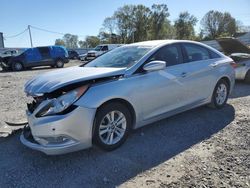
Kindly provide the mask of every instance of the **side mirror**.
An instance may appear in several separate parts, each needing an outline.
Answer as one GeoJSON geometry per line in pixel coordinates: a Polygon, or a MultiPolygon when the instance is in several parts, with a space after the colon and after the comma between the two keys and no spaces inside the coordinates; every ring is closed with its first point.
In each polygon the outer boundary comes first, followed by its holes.
{"type": "Polygon", "coordinates": [[[148,63],[143,66],[143,70],[150,72],[151,71],[163,70],[166,66],[166,62],[164,61],[152,61],[148,63]]]}

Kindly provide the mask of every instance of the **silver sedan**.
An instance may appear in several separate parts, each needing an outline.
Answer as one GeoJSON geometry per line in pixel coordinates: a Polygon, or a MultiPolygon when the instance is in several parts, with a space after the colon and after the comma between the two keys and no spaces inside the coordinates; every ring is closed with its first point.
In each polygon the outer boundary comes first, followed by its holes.
{"type": "Polygon", "coordinates": [[[28,104],[27,115],[29,124],[24,130],[20,139],[23,144],[33,149],[38,150],[50,155],[62,154],[87,148],[95,144],[106,150],[111,150],[115,149],[123,144],[131,130],[170,116],[199,106],[208,104],[215,108],[221,108],[226,104],[228,96],[234,87],[235,75],[234,69],[235,65],[232,59],[212,48],[197,42],[173,40],[161,40],[136,43],[117,48],[95,59],[84,66],[67,68],[62,70],[58,70],[39,75],[27,82],[25,86],[26,95],[32,97],[32,102],[28,104]]]}

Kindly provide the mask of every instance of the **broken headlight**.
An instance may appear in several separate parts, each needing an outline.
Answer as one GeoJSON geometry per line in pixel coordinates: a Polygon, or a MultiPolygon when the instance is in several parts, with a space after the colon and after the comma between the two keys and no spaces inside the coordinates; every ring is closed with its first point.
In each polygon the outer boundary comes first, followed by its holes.
{"type": "Polygon", "coordinates": [[[87,91],[88,87],[88,85],[86,85],[73,90],[68,92],[57,98],[51,99],[50,99],[44,107],[38,112],[36,116],[38,117],[42,117],[44,116],[57,114],[62,112],[68,108],[76,101],[87,91]]]}

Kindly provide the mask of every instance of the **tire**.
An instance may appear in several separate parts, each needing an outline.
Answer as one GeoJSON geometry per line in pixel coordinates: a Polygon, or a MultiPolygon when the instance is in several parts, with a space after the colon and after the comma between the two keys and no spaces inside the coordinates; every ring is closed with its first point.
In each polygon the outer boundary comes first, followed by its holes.
{"type": "Polygon", "coordinates": [[[58,68],[63,68],[64,67],[64,63],[63,60],[59,59],[57,61],[56,59],[55,66],[58,68]]]}
{"type": "Polygon", "coordinates": [[[130,131],[132,123],[132,117],[127,107],[120,103],[116,102],[111,102],[101,107],[97,112],[94,123],[94,129],[93,142],[102,149],[108,151],[114,150],[115,149],[122,145],[126,140],[130,131]],[[113,122],[117,122],[118,120],[118,124],[113,122]],[[114,113],[113,118],[112,117],[112,113],[113,115],[114,113]]]}
{"type": "Polygon", "coordinates": [[[250,70],[248,70],[245,77],[244,81],[249,84],[250,84],[250,70]]]}
{"type": "Polygon", "coordinates": [[[216,85],[213,92],[212,100],[210,104],[211,107],[219,109],[224,107],[227,102],[229,93],[229,88],[230,88],[228,83],[223,79],[221,79],[216,85]]]}
{"type": "Polygon", "coordinates": [[[20,71],[24,69],[22,68],[24,68],[22,63],[20,62],[13,62],[12,65],[12,70],[15,71],[20,71]]]}

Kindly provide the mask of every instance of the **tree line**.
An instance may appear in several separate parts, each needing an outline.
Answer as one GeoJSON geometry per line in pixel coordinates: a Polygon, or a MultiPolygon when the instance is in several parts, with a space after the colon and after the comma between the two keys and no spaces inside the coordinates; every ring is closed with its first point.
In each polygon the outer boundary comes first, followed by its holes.
{"type": "Polygon", "coordinates": [[[196,33],[194,28],[199,20],[188,12],[181,12],[176,20],[172,24],[169,18],[170,15],[166,4],[154,4],[150,7],[142,5],[125,5],[117,9],[112,16],[105,18],[99,33],[98,36],[86,36],[84,41],[78,39],[78,35],[65,34],[62,39],[56,39],[55,44],[65,46],[68,48],[75,48],[79,47],[84,48],[92,48],[101,43],[103,44],[108,43],[130,43],[148,40],[167,39],[183,39],[200,41],[201,40],[210,40],[221,37],[233,36],[237,32],[241,32],[249,30],[249,27],[244,26],[241,22],[236,20],[229,12],[221,12],[212,10],[206,13],[200,21],[200,32],[196,33]]]}

